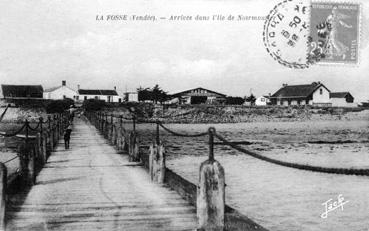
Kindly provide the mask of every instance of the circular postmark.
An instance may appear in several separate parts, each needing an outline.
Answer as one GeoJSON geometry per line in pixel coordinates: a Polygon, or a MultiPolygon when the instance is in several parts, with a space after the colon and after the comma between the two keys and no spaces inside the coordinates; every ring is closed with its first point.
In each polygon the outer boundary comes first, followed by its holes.
{"type": "Polygon", "coordinates": [[[308,56],[309,21],[310,6],[308,0],[285,0],[278,4],[272,9],[267,17],[264,25],[263,38],[264,44],[268,53],[277,61],[281,64],[287,67],[300,69],[309,67],[308,56]]]}

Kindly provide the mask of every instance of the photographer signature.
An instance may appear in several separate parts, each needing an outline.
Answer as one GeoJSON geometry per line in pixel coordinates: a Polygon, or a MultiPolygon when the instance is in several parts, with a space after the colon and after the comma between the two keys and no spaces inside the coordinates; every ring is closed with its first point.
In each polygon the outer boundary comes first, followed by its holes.
{"type": "Polygon", "coordinates": [[[337,198],[337,201],[333,201],[333,199],[330,199],[323,203],[322,204],[325,208],[325,212],[321,214],[321,218],[325,219],[326,218],[328,217],[328,213],[340,207],[343,212],[343,205],[349,202],[350,201],[345,201],[343,196],[341,195],[343,194],[339,194],[337,198]]]}

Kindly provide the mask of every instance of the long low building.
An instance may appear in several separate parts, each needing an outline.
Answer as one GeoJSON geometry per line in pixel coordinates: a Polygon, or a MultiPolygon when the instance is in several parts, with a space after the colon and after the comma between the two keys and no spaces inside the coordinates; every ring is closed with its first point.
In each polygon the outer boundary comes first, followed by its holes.
{"type": "Polygon", "coordinates": [[[331,106],[330,95],[330,90],[320,82],[314,82],[310,84],[298,85],[290,85],[284,84],[282,88],[281,88],[269,98],[272,105],[277,105],[287,106],[292,105],[303,105],[326,106],[331,106]]]}
{"type": "Polygon", "coordinates": [[[200,87],[192,89],[191,89],[173,94],[172,95],[173,98],[178,99],[179,104],[200,104],[207,103],[211,104],[214,103],[218,103],[223,104],[226,100],[226,95],[210,90],[200,87]]]}
{"type": "Polygon", "coordinates": [[[330,95],[332,106],[337,107],[354,107],[358,105],[354,103],[354,97],[349,93],[351,92],[331,92],[330,95]]]}
{"type": "Polygon", "coordinates": [[[117,89],[112,90],[100,89],[78,89],[77,93],[78,93],[76,101],[82,101],[90,99],[94,99],[103,100],[106,102],[122,102],[122,97],[119,96],[116,90],[117,89]]]}
{"type": "Polygon", "coordinates": [[[43,87],[40,85],[12,85],[2,84],[1,87],[4,100],[5,99],[26,99],[30,98],[37,99],[42,99],[43,97],[43,87]]]}

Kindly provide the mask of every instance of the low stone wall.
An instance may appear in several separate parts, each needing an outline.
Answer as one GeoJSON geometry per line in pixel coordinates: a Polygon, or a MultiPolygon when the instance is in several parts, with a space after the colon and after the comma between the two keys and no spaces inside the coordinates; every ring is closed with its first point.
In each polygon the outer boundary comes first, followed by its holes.
{"type": "MultiPolygon", "coordinates": [[[[183,198],[188,201],[191,205],[196,206],[197,192],[197,187],[196,185],[177,174],[169,168],[166,168],[164,181],[168,186],[174,190],[183,198]]],[[[235,209],[228,205],[225,205],[225,229],[228,231],[252,231],[256,230],[261,231],[267,231],[267,230],[250,219],[246,216],[242,214],[235,209]]],[[[141,159],[145,168],[149,170],[149,157],[148,152],[141,153],[141,159]]],[[[143,151],[147,149],[146,148],[139,150],[143,151]]]]}

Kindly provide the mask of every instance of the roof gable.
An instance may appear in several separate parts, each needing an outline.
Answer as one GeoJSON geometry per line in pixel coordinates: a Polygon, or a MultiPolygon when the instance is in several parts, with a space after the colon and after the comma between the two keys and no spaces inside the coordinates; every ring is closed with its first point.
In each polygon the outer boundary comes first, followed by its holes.
{"type": "Polygon", "coordinates": [[[217,92],[207,89],[200,87],[196,88],[195,88],[187,90],[173,94],[171,95],[175,97],[178,96],[185,94],[190,94],[195,92],[199,92],[195,94],[206,94],[211,93],[217,95],[221,97],[226,97],[226,95],[221,93],[217,92]]]}
{"type": "Polygon", "coordinates": [[[348,92],[331,92],[330,94],[330,98],[344,98],[349,95],[349,96],[354,97],[348,92]]]}
{"type": "Polygon", "coordinates": [[[2,84],[1,86],[4,98],[9,97],[20,97],[25,98],[29,97],[34,98],[42,98],[43,96],[43,87],[40,85],[10,85],[2,84]]]}
{"type": "Polygon", "coordinates": [[[66,89],[71,91],[76,92],[75,90],[67,86],[59,86],[50,88],[44,90],[44,92],[51,92],[61,89],[66,89]]]}
{"type": "Polygon", "coordinates": [[[321,87],[323,87],[329,92],[330,92],[328,88],[327,88],[322,84],[318,82],[313,82],[312,84],[298,85],[287,85],[281,88],[269,98],[299,98],[308,97],[321,87]]]}

